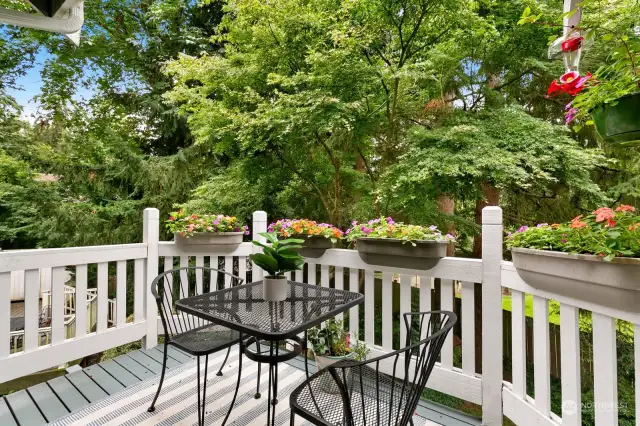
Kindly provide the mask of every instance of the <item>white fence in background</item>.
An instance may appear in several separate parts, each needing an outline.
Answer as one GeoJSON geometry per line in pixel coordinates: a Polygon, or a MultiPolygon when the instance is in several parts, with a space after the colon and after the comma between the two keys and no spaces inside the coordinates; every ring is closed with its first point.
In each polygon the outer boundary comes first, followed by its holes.
{"type": "MultiPolygon", "coordinates": [[[[453,336],[448,338],[428,384],[431,388],[482,406],[484,425],[500,425],[504,414],[519,425],[581,426],[580,346],[578,323],[578,309],[593,311],[594,345],[594,383],[597,426],[617,426],[616,318],[634,323],[636,336],[640,331],[639,315],[573,300],[529,287],[522,281],[511,263],[502,261],[502,217],[500,208],[490,207],[483,211],[483,259],[443,258],[433,269],[422,271],[384,267],[364,263],[355,250],[331,249],[318,259],[308,259],[305,271],[292,272],[290,278],[314,284],[365,292],[364,306],[352,308],[349,313],[349,329],[363,337],[375,355],[393,350],[395,336],[394,323],[399,323],[396,306],[400,314],[412,311],[412,304],[422,311],[431,310],[433,296],[439,298],[439,309],[453,310],[460,297],[459,319],[461,339],[458,359],[453,336]],[[562,398],[567,402],[564,413],[551,413],[548,312],[550,300],[560,301],[562,398]],[[512,381],[503,381],[503,355],[502,296],[504,287],[512,292],[512,381]],[[533,295],[534,384],[535,400],[526,393],[526,368],[525,294],[533,295]],[[481,325],[478,329],[475,301],[480,298],[482,302],[481,325]],[[482,356],[482,375],[476,373],[476,358],[482,356]],[[432,292],[432,281],[438,278],[439,294],[432,292]],[[477,340],[481,340],[482,354],[476,353],[477,340]],[[377,319],[382,326],[380,334],[374,328],[377,319]]],[[[156,305],[150,293],[151,280],[161,271],[189,265],[218,267],[255,280],[262,278],[262,271],[254,265],[249,272],[246,258],[258,248],[247,242],[228,250],[218,247],[195,248],[158,241],[159,229],[158,210],[146,209],[144,220],[144,242],[140,244],[23,251],[0,253],[0,342],[9,342],[10,271],[25,270],[25,321],[24,351],[12,355],[8,344],[0,344],[0,382],[59,365],[74,359],[139,339],[148,347],[156,346],[159,323],[156,305]],[[87,302],[87,270],[92,264],[97,264],[96,309],[96,331],[76,327],[70,335],[65,335],[65,302],[62,278],[65,268],[76,269],[76,323],[86,323],[91,311],[87,302]],[[43,337],[37,326],[38,269],[52,267],[51,303],[52,321],[50,337],[43,337]],[[128,261],[133,264],[133,323],[126,323],[128,261]],[[116,299],[107,300],[110,264],[116,283],[116,299]]],[[[267,218],[264,212],[255,212],[252,238],[263,239],[257,234],[266,230],[267,218]]],[[[640,338],[635,340],[636,401],[640,401],[640,338]]],[[[403,341],[406,332],[401,324],[398,341],[403,341]]]]}

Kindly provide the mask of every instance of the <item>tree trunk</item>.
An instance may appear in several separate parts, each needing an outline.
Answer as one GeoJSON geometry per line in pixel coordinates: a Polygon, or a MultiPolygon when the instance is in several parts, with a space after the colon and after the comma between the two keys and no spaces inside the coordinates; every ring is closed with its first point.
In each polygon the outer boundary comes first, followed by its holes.
{"type": "MultiPolygon", "coordinates": [[[[437,203],[440,211],[448,215],[454,215],[455,199],[449,194],[439,194],[436,198],[437,203]]],[[[446,225],[445,232],[454,235],[455,233],[455,224],[452,222],[450,222],[446,225]]],[[[455,251],[455,243],[450,243],[447,248],[447,256],[453,256],[455,251]]]]}

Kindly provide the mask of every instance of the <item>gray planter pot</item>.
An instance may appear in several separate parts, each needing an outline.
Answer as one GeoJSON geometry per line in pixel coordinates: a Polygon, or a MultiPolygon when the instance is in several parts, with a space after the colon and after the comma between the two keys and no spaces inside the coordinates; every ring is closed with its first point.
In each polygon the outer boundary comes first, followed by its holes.
{"type": "Polygon", "coordinates": [[[282,276],[276,277],[272,277],[266,276],[263,280],[262,286],[263,296],[263,300],[271,302],[280,302],[286,300],[288,295],[288,288],[287,281],[286,277],[282,276]]]}
{"type": "Polygon", "coordinates": [[[399,239],[359,238],[356,245],[359,254],[362,260],[368,264],[419,270],[428,270],[434,267],[438,263],[441,258],[445,257],[448,243],[444,242],[430,241],[416,241],[414,246],[409,242],[405,242],[399,239]]]}
{"type": "Polygon", "coordinates": [[[630,312],[640,312],[640,258],[615,258],[609,262],[605,261],[598,256],[519,248],[513,248],[512,253],[514,266],[522,279],[532,287],[566,296],[571,298],[630,312]]]}
{"type": "Polygon", "coordinates": [[[180,245],[238,245],[242,243],[244,232],[225,232],[223,233],[196,233],[192,236],[188,238],[180,236],[178,233],[174,234],[174,241],[180,245]]]}
{"type": "Polygon", "coordinates": [[[331,240],[323,236],[311,235],[305,235],[297,234],[290,237],[291,238],[304,239],[303,248],[300,249],[299,252],[302,256],[309,258],[318,258],[322,256],[327,249],[331,249],[334,245],[331,240]]]}

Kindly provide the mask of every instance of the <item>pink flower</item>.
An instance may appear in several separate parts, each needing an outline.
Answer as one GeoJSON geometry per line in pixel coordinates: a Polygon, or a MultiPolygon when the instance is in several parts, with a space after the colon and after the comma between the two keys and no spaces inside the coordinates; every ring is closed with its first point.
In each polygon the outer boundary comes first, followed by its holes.
{"type": "Polygon", "coordinates": [[[609,220],[614,219],[615,215],[614,211],[610,208],[606,207],[601,207],[593,212],[596,216],[596,222],[601,222],[605,220],[609,220]]]}

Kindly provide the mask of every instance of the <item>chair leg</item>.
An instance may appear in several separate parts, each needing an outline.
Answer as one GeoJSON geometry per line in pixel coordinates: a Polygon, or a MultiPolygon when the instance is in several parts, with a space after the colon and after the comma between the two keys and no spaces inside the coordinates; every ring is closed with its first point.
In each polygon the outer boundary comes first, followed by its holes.
{"type": "Polygon", "coordinates": [[[197,396],[198,426],[202,426],[203,425],[201,408],[200,391],[200,358],[198,355],[197,360],[197,396]]]}
{"type": "Polygon", "coordinates": [[[158,398],[161,391],[164,379],[165,378],[166,366],[168,354],[167,355],[168,350],[168,346],[166,343],[164,346],[164,352],[162,368],[161,375],[157,391],[155,396],[149,408],[148,407],[148,412],[154,412],[155,410],[155,404],[158,398]]]}
{"type": "Polygon", "coordinates": [[[242,365],[243,351],[242,347],[240,348],[239,357],[238,374],[238,378],[234,395],[230,404],[229,409],[222,423],[222,426],[224,426],[226,423],[235,403],[238,392],[240,386],[241,380],[242,365]]]}
{"type": "Polygon", "coordinates": [[[203,385],[202,407],[202,414],[201,416],[202,420],[202,424],[204,424],[205,415],[206,403],[206,388],[207,382],[208,360],[208,355],[206,355],[205,362],[204,380],[203,385]]]}
{"type": "Polygon", "coordinates": [[[290,426],[294,426],[295,424],[295,415],[293,411],[291,409],[290,420],[290,426]]]}
{"type": "MultiPolygon", "coordinates": [[[[258,363],[258,369],[257,384],[256,393],[254,396],[255,399],[259,399],[261,396],[260,389],[261,369],[261,363],[258,363]]],[[[256,339],[256,345],[257,353],[260,353],[260,345],[258,339],[256,339]]]]}
{"type": "Polygon", "coordinates": [[[231,347],[229,347],[226,354],[225,358],[222,363],[219,370],[216,374],[216,376],[221,376],[223,375],[222,370],[226,363],[230,353],[231,349],[231,347]]]}

